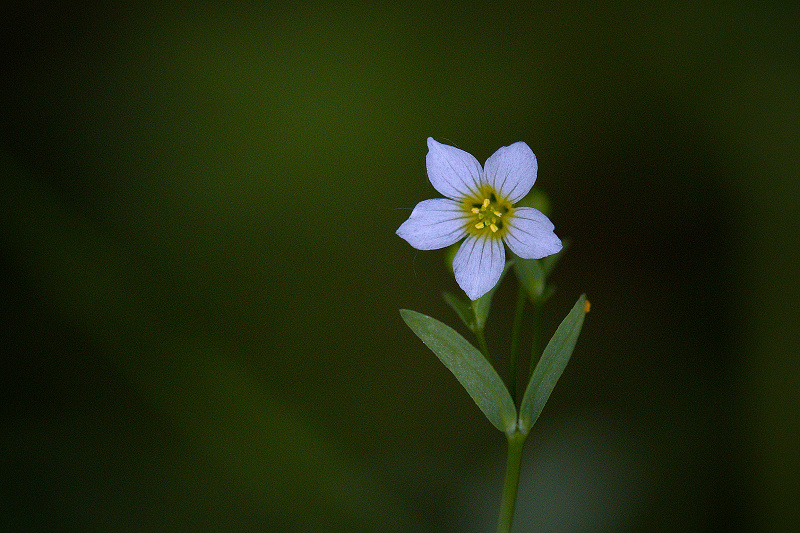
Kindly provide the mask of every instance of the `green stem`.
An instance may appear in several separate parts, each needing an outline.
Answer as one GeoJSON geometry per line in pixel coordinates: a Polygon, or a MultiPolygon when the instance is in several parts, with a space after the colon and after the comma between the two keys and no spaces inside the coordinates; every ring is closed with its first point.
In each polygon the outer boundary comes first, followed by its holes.
{"type": "Polygon", "coordinates": [[[482,329],[478,329],[475,333],[479,344],[480,349],[486,359],[491,362],[487,343],[482,329]]]}
{"type": "Polygon", "coordinates": [[[476,301],[471,301],[471,307],[476,327],[474,331],[478,341],[480,349],[486,359],[491,362],[490,356],[487,343],[485,337],[482,324],[479,324],[478,318],[478,314],[476,310],[476,301]]]}
{"type": "Polygon", "coordinates": [[[500,533],[510,533],[512,525],[516,502],[520,475],[523,446],[526,438],[521,432],[515,431],[512,435],[508,436],[508,453],[507,466],[499,518],[497,532],[500,533]]]}
{"type": "Polygon", "coordinates": [[[532,341],[529,378],[532,375],[541,355],[541,347],[540,349],[542,325],[543,307],[543,303],[542,299],[538,298],[532,301],[533,307],[533,318],[532,341]]]}
{"type": "Polygon", "coordinates": [[[527,298],[525,290],[521,285],[518,290],[512,334],[509,363],[510,367],[509,372],[509,388],[514,404],[517,405],[517,369],[520,341],[519,337],[521,332],[523,315],[525,304],[527,298]]]}

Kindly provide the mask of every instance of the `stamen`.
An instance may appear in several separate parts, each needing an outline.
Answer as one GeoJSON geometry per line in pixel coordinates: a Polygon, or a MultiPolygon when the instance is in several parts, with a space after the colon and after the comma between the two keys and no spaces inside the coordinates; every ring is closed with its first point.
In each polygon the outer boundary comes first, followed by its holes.
{"type": "Polygon", "coordinates": [[[503,235],[506,230],[505,219],[511,211],[511,207],[507,200],[498,198],[498,195],[487,186],[486,188],[481,190],[481,196],[471,198],[465,206],[465,212],[469,213],[467,217],[472,226],[469,231],[477,235],[481,234],[486,235],[500,234],[494,237],[496,238],[503,235]],[[482,231],[485,229],[492,232],[482,231]]]}

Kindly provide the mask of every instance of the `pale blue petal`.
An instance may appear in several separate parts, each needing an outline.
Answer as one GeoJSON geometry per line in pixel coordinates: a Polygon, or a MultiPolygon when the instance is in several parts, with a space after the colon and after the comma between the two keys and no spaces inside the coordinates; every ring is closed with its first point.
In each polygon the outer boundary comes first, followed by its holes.
{"type": "Polygon", "coordinates": [[[501,277],[505,262],[505,251],[501,240],[489,237],[471,235],[462,243],[453,260],[453,268],[456,280],[459,285],[471,300],[476,300],[493,288],[501,277]]]}
{"type": "Polygon", "coordinates": [[[553,233],[554,225],[545,215],[535,208],[525,207],[517,207],[514,211],[512,216],[507,220],[508,230],[504,237],[505,242],[516,255],[525,259],[539,259],[554,254],[561,250],[562,246],[561,240],[553,233]]]}
{"type": "Polygon", "coordinates": [[[460,204],[452,200],[444,199],[432,199],[419,202],[407,220],[400,226],[396,233],[413,247],[420,250],[430,250],[442,248],[455,243],[466,235],[466,227],[468,215],[460,204]]]}
{"type": "Polygon", "coordinates": [[[469,195],[476,196],[483,174],[481,164],[470,154],[452,146],[442,144],[429,137],[427,140],[429,151],[426,157],[427,170],[429,179],[436,190],[446,197],[455,200],[461,200],[469,195]]]}
{"type": "Polygon", "coordinates": [[[485,167],[485,175],[488,182],[499,194],[513,204],[525,197],[532,187],[537,177],[538,165],[536,157],[527,144],[523,142],[518,142],[508,146],[502,147],[486,160],[485,167]]]}

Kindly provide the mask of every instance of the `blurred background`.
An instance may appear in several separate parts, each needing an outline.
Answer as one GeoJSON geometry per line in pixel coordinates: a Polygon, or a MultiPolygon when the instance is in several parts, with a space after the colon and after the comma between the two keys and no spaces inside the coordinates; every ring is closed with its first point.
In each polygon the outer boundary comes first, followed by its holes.
{"type": "MultiPolygon", "coordinates": [[[[0,266],[3,272],[0,449],[0,529],[7,531],[493,531],[500,498],[506,444],[451,375],[402,322],[397,309],[412,308],[456,326],[458,320],[439,293],[458,290],[440,252],[417,252],[393,233],[418,201],[439,196],[426,180],[426,137],[455,144],[483,161],[501,146],[525,140],[539,157],[538,188],[550,196],[556,233],[573,243],[552,276],[559,289],[546,308],[546,339],[583,291],[593,303],[575,353],[528,442],[514,531],[787,531],[800,527],[800,428],[798,336],[800,168],[800,11],[794,3],[541,2],[488,8],[478,3],[257,3],[232,5],[29,3],[2,7],[2,81],[0,85],[0,266]]],[[[487,333],[492,350],[504,359],[516,286],[510,277],[496,294],[487,333]]]]}

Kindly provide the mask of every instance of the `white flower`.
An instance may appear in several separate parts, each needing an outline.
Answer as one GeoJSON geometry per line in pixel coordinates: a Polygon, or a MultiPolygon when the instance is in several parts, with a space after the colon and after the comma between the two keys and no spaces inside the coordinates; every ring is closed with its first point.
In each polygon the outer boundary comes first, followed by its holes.
{"type": "Polygon", "coordinates": [[[562,247],[560,239],[555,235],[551,221],[537,209],[529,207],[513,207],[513,205],[527,195],[536,180],[538,166],[536,157],[526,143],[520,142],[499,149],[487,159],[484,169],[470,153],[428,138],[427,142],[429,150],[426,159],[428,177],[435,189],[447,198],[425,200],[419,203],[396,233],[416,249],[425,250],[439,249],[453,244],[466,237],[455,256],[453,265],[456,281],[471,300],[476,300],[494,287],[501,275],[505,264],[505,252],[503,242],[519,257],[527,259],[538,259],[558,252],[562,247]]]}

